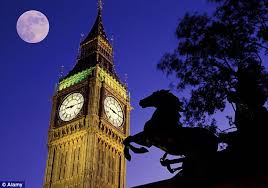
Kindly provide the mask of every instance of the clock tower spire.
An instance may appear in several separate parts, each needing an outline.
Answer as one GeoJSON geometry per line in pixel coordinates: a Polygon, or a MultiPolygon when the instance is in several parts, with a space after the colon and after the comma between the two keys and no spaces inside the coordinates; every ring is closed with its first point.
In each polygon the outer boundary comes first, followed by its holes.
{"type": "Polygon", "coordinates": [[[113,48],[106,35],[103,24],[102,17],[102,0],[98,0],[98,12],[95,22],[87,36],[80,44],[80,53],[77,62],[71,71],[60,79],[57,90],[53,96],[51,116],[48,137],[48,154],[44,184],[44,188],[125,188],[126,184],[126,162],[124,156],[122,141],[129,135],[130,115],[131,106],[126,86],[119,79],[115,71],[113,57],[113,48]]]}
{"type": "Polygon", "coordinates": [[[105,31],[102,19],[103,4],[102,0],[98,0],[98,11],[97,16],[95,22],[90,31],[86,37],[80,44],[80,53],[78,61],[74,68],[67,76],[68,77],[80,71],[96,65],[98,65],[107,71],[112,76],[119,81],[118,77],[115,71],[113,59],[113,48],[109,40],[105,31]]]}

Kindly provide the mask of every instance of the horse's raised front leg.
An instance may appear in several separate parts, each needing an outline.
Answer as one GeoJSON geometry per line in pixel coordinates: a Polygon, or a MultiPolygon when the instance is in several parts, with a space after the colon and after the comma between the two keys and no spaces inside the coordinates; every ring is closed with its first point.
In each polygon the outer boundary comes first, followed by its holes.
{"type": "Polygon", "coordinates": [[[130,144],[132,142],[148,147],[150,147],[152,146],[148,141],[145,134],[142,132],[137,134],[136,135],[127,137],[123,142],[124,146],[125,144],[124,152],[125,158],[130,161],[131,160],[131,156],[129,152],[129,149],[133,151],[135,153],[145,153],[149,151],[144,147],[140,147],[140,148],[135,147],[130,144]]]}
{"type": "Polygon", "coordinates": [[[171,168],[171,164],[180,163],[184,162],[184,157],[170,160],[168,159],[166,159],[168,153],[165,153],[161,159],[160,157],[160,161],[161,165],[167,167],[168,171],[171,173],[173,173],[179,170],[182,170],[183,168],[184,167],[171,168]]]}

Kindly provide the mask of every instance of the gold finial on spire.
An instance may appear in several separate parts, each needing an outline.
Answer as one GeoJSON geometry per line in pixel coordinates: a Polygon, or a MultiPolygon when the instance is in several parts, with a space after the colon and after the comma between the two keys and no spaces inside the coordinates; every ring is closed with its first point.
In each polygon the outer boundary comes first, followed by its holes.
{"type": "Polygon", "coordinates": [[[102,13],[103,7],[103,1],[102,0],[98,0],[98,12],[101,13],[102,13]]]}
{"type": "Polygon", "coordinates": [[[60,79],[63,78],[64,74],[64,65],[61,65],[60,68],[60,73],[59,77],[60,79]]]}
{"type": "Polygon", "coordinates": [[[128,86],[128,74],[126,72],[124,76],[125,76],[125,78],[124,82],[126,82],[124,84],[127,88],[128,86]]]}

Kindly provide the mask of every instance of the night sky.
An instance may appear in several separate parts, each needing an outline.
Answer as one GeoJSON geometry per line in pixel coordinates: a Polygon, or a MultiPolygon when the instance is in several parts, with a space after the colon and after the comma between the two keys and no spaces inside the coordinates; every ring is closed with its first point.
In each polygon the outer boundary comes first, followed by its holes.
{"type": "MultiPolygon", "coordinates": [[[[18,180],[25,181],[28,188],[37,188],[42,187],[45,169],[45,164],[47,156],[47,136],[54,85],[58,82],[60,66],[65,65],[65,74],[74,66],[78,51],[81,33],[88,34],[95,20],[97,12],[97,0],[78,0],[74,1],[58,0],[0,0],[0,19],[1,23],[0,32],[0,92],[0,146],[1,150],[0,161],[0,180],[18,180]],[[45,40],[36,44],[29,44],[20,39],[16,31],[16,22],[20,15],[29,10],[39,10],[47,16],[50,23],[50,32],[45,40]]],[[[135,134],[143,129],[144,122],[150,118],[153,109],[141,109],[138,105],[139,100],[158,89],[167,88],[171,80],[167,78],[163,73],[157,70],[156,66],[164,52],[172,51],[176,46],[175,30],[179,19],[188,11],[209,11],[213,10],[213,4],[209,4],[204,0],[104,0],[103,20],[106,32],[110,38],[113,34],[115,62],[116,69],[122,80],[128,75],[127,81],[131,95],[131,103],[134,108],[131,114],[131,134],[135,134]]],[[[153,147],[148,154],[142,155],[133,155],[132,161],[127,163],[127,187],[165,179],[172,176],[160,165],[159,160],[163,152],[153,147]]],[[[174,93],[179,96],[179,93],[174,93]]]]}

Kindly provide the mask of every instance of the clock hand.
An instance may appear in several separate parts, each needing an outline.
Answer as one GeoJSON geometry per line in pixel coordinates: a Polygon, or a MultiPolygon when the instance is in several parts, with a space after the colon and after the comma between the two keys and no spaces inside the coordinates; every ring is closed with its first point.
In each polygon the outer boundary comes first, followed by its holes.
{"type": "Polygon", "coordinates": [[[117,115],[118,117],[122,118],[119,114],[110,107],[109,107],[113,113],[117,115]]]}
{"type": "Polygon", "coordinates": [[[118,114],[110,107],[109,107],[112,112],[116,114],[118,114]]]}
{"type": "Polygon", "coordinates": [[[72,105],[65,108],[67,109],[71,108],[76,105],[72,105]]]}
{"type": "Polygon", "coordinates": [[[77,103],[71,106],[71,108],[75,106],[77,106],[83,102],[79,102],[81,103],[77,103]]]}

